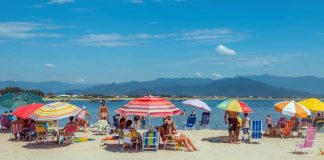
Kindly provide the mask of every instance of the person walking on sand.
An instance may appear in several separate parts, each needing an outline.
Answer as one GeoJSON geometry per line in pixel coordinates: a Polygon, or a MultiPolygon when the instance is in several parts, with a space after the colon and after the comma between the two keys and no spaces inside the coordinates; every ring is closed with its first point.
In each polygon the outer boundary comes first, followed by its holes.
{"type": "Polygon", "coordinates": [[[106,103],[107,102],[103,101],[101,103],[101,107],[100,105],[98,114],[99,120],[107,120],[109,123],[109,111],[107,105],[106,107],[106,103]]]}
{"type": "Polygon", "coordinates": [[[233,111],[225,111],[224,117],[225,125],[229,124],[228,125],[229,141],[229,143],[235,143],[236,136],[236,132],[238,123],[238,118],[237,120],[238,113],[233,111]]]}
{"type": "Polygon", "coordinates": [[[79,113],[77,116],[77,118],[76,118],[80,125],[81,126],[83,127],[83,131],[86,132],[87,132],[87,123],[86,118],[87,116],[90,120],[91,118],[90,113],[87,111],[85,106],[83,106],[83,108],[79,113]]]}

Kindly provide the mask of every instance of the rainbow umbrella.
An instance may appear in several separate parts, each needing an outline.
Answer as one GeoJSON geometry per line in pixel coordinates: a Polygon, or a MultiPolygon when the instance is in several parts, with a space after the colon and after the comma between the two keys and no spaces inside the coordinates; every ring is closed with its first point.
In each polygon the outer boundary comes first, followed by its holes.
{"type": "Polygon", "coordinates": [[[122,115],[137,115],[144,116],[148,115],[152,117],[161,117],[179,115],[182,111],[178,108],[171,102],[163,98],[156,97],[152,96],[144,96],[146,97],[137,98],[129,102],[121,108],[117,109],[116,112],[122,115]]]}
{"type": "Polygon", "coordinates": [[[16,109],[13,113],[13,115],[17,116],[15,117],[20,117],[24,119],[29,119],[31,114],[38,109],[43,106],[44,106],[44,104],[38,103],[32,103],[34,104],[30,104],[22,106],[21,106],[17,108],[16,109]]]}
{"type": "Polygon", "coordinates": [[[253,112],[251,108],[245,103],[242,101],[235,99],[229,99],[231,100],[227,100],[221,103],[217,106],[219,108],[227,111],[231,111],[241,113],[251,113],[253,112]]]}
{"type": "Polygon", "coordinates": [[[305,106],[305,107],[313,112],[324,112],[324,103],[318,99],[316,98],[311,98],[301,101],[297,102],[299,103],[305,106]]]}
{"type": "Polygon", "coordinates": [[[306,107],[299,103],[294,101],[283,101],[276,104],[275,105],[275,110],[285,115],[293,117],[307,118],[307,116],[311,115],[311,112],[306,107]]]}
{"type": "Polygon", "coordinates": [[[80,108],[76,106],[69,103],[63,102],[55,102],[43,106],[38,109],[31,114],[30,117],[36,121],[37,121],[58,120],[72,116],[76,116],[81,110],[80,108]]]}

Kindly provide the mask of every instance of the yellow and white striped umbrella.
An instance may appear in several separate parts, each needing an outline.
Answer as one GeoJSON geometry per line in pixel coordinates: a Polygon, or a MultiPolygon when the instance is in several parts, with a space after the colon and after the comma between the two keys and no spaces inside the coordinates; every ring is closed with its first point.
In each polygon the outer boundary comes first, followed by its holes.
{"type": "Polygon", "coordinates": [[[53,120],[57,120],[65,118],[72,116],[76,116],[81,110],[80,108],[76,106],[69,103],[63,102],[55,102],[43,106],[38,109],[32,113],[30,117],[35,120],[38,121],[53,120]]]}

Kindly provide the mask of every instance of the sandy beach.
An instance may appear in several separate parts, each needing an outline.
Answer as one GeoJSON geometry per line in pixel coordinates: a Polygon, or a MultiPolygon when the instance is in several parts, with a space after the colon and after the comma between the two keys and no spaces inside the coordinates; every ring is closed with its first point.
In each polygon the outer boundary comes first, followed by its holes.
{"type": "MultiPolygon", "coordinates": [[[[76,143],[64,146],[55,144],[50,144],[45,147],[41,144],[37,145],[30,143],[21,141],[19,142],[9,141],[10,134],[2,131],[0,134],[0,156],[2,160],[45,160],[54,160],[58,159],[65,160],[70,160],[75,159],[82,160],[97,159],[95,160],[114,159],[128,159],[132,160],[149,159],[161,160],[170,159],[188,160],[205,159],[225,159],[229,160],[242,159],[257,160],[261,159],[266,160],[282,159],[282,160],[305,159],[323,159],[324,157],[316,153],[304,155],[296,154],[293,153],[297,138],[288,138],[284,139],[278,138],[264,138],[261,144],[247,144],[243,143],[239,144],[227,144],[226,131],[216,130],[192,130],[188,131],[181,131],[190,136],[201,151],[194,152],[163,150],[162,146],[158,152],[150,151],[140,152],[142,151],[135,152],[136,149],[128,148],[121,152],[117,141],[110,141],[108,145],[100,147],[100,141],[104,136],[95,135],[91,132],[85,133],[77,133],[77,136],[82,137],[94,138],[95,141],[76,143]]],[[[318,148],[323,148],[324,133],[317,133],[317,144],[318,148]]]]}

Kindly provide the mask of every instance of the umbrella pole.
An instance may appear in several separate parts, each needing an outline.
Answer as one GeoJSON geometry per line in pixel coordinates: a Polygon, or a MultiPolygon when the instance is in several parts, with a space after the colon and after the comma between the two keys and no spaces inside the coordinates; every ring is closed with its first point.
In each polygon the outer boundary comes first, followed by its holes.
{"type": "Polygon", "coordinates": [[[149,125],[148,124],[148,129],[150,129],[150,115],[148,115],[149,125]]]}

